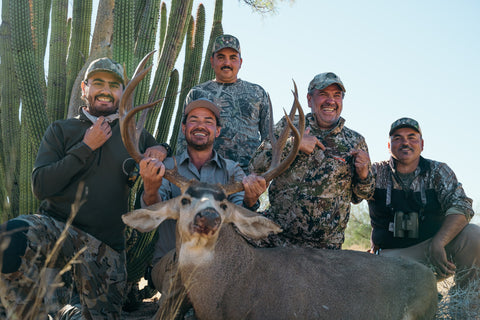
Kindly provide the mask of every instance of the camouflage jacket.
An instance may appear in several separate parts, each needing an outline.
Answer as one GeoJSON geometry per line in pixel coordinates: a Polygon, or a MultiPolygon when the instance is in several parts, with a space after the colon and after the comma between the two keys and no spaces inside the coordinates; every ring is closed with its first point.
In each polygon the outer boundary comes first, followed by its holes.
{"type": "MultiPolygon", "coordinates": [[[[221,108],[221,132],[219,137],[215,139],[214,148],[220,155],[228,159],[238,162],[243,170],[248,174],[248,164],[252,155],[260,144],[262,140],[268,137],[268,130],[270,123],[270,114],[267,94],[261,86],[239,79],[234,83],[221,83],[211,80],[196,86],[191,89],[186,98],[184,108],[190,102],[200,98],[205,98],[210,100],[221,108]]],[[[181,154],[185,149],[186,145],[183,133],[180,130],[176,150],[176,154],[181,154]]]]}
{"type": "MultiPolygon", "coordinates": [[[[325,152],[317,147],[310,155],[300,152],[291,166],[271,183],[269,190],[270,208],[264,213],[270,218],[281,226],[283,232],[277,235],[269,237],[261,246],[290,246],[340,249],[344,241],[344,232],[350,215],[350,202],[357,203],[372,196],[374,189],[374,181],[371,169],[366,179],[362,181],[358,178],[354,167],[353,158],[349,153],[355,149],[368,150],[365,140],[360,134],[344,126],[345,120],[341,117],[336,127],[331,130],[321,130],[316,124],[312,114],[306,114],[306,126],[311,128],[311,135],[315,135],[326,147],[325,152]]],[[[258,149],[251,162],[251,170],[257,173],[265,171],[271,160],[271,144],[267,139],[258,149]]],[[[285,124],[284,118],[276,127],[277,136],[285,124]]],[[[285,156],[289,148],[283,151],[285,156]]],[[[298,116],[295,121],[298,125],[298,116]]]]}
{"type": "Polygon", "coordinates": [[[372,242],[381,248],[390,248],[407,247],[423,241],[434,236],[441,226],[447,214],[464,214],[469,221],[474,214],[472,207],[472,200],[466,196],[461,184],[457,180],[455,174],[447,164],[420,157],[420,161],[410,185],[404,187],[400,175],[396,172],[394,159],[373,164],[373,171],[376,181],[375,192],[372,198],[368,200],[372,227],[372,242]],[[393,237],[393,229],[394,215],[398,210],[406,213],[417,212],[419,220],[418,238],[400,237],[393,237]]]}

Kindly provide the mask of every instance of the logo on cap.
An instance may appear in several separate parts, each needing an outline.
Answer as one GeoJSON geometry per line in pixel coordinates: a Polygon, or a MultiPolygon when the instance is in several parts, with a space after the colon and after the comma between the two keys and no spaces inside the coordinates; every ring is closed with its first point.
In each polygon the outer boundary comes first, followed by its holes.
{"type": "Polygon", "coordinates": [[[231,48],[235,50],[240,54],[241,54],[240,44],[238,39],[231,35],[225,34],[217,37],[214,42],[213,46],[212,53],[213,54],[224,48],[231,48]]]}

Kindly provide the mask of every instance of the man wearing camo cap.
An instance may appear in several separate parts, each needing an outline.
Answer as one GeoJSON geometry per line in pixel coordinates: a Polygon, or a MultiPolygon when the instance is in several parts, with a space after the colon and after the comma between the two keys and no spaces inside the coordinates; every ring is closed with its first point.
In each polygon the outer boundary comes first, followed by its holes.
{"type": "Polygon", "coordinates": [[[372,166],[376,184],[374,196],[368,200],[371,222],[373,228],[371,236],[372,252],[387,256],[404,257],[416,260],[433,268],[439,280],[454,274],[457,287],[466,288],[470,281],[476,280],[477,285],[480,280],[480,226],[468,223],[474,214],[472,207],[472,200],[466,196],[461,184],[447,164],[423,158],[421,154],[424,144],[419,123],[412,118],[400,118],[391,124],[388,146],[391,156],[389,160],[376,163],[372,166]]]}
{"type": "MultiPolygon", "coordinates": [[[[53,122],[48,128],[41,142],[32,174],[32,189],[36,197],[42,201],[37,214],[20,215],[0,226],[0,243],[7,238],[11,240],[3,253],[0,281],[0,292],[4,310],[0,307],[0,317],[20,319],[32,318],[43,319],[53,316],[63,319],[120,319],[126,281],[125,244],[125,226],[120,217],[128,211],[129,176],[125,166],[130,157],[122,141],[117,112],[125,84],[124,73],[121,65],[106,57],[92,61],[88,68],[81,86],[85,106],[81,107],[78,117],[53,122]],[[50,256],[73,210],[78,190],[83,194],[82,202],[54,260],[44,269],[44,261],[50,256]],[[61,270],[67,266],[72,258],[79,262],[71,265],[72,269],[60,274],[61,270]],[[37,284],[43,289],[48,289],[47,295],[41,298],[37,284]],[[38,310],[32,308],[40,298],[40,305],[38,310]],[[30,310],[36,310],[34,315],[26,315],[30,310]],[[41,271],[46,272],[42,279],[41,271]],[[71,300],[73,292],[75,299],[71,300]]],[[[168,155],[164,147],[155,146],[157,141],[145,130],[140,137],[139,147],[147,155],[162,160],[168,155]]]]}
{"type": "MultiPolygon", "coordinates": [[[[215,142],[214,149],[224,157],[239,162],[243,170],[248,174],[248,166],[251,156],[260,144],[262,140],[268,137],[268,133],[270,114],[267,94],[261,86],[242,80],[237,77],[242,64],[241,52],[239,40],[231,35],[224,34],[217,37],[214,43],[210,61],[215,73],[215,79],[200,84],[192,88],[186,97],[184,108],[192,101],[202,98],[208,99],[221,108],[222,132],[215,142]]],[[[181,153],[187,147],[183,135],[180,131],[177,146],[177,153],[181,153]]]]}
{"type": "MultiPolygon", "coordinates": [[[[283,228],[283,233],[269,236],[267,240],[255,243],[261,246],[283,246],[340,249],[344,241],[344,233],[349,217],[351,203],[358,203],[372,195],[374,183],[367,145],[362,135],[344,126],[346,120],[341,117],[345,88],[339,77],[331,72],[317,74],[309,84],[307,96],[308,104],[312,112],[306,115],[306,130],[302,140],[299,153],[293,164],[281,175],[272,182],[269,189],[269,197],[271,205],[265,214],[283,228]]],[[[271,161],[271,141],[265,140],[252,158],[251,169],[256,168],[260,172],[266,169],[271,161]]],[[[287,123],[283,118],[276,127],[277,135],[287,123]]],[[[298,123],[298,117],[294,122],[298,123]]]]}

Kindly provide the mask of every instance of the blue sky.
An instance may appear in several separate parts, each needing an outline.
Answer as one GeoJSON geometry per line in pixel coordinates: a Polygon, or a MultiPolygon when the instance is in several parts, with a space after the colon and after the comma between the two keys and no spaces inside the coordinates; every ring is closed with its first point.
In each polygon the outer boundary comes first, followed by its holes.
{"type": "MultiPolygon", "coordinates": [[[[359,132],[366,138],[372,161],[388,159],[387,136],[392,121],[404,116],[415,118],[421,125],[425,142],[424,157],[445,162],[455,171],[468,196],[473,199],[475,212],[480,212],[480,174],[476,167],[480,154],[476,135],[479,125],[478,89],[480,85],[479,39],[480,29],[480,0],[424,0],[420,1],[348,0],[327,1],[319,0],[297,0],[291,4],[287,1],[279,4],[277,14],[261,16],[255,13],[240,0],[224,0],[223,17],[224,32],[237,36],[241,42],[243,62],[239,75],[242,79],[260,84],[270,95],[273,103],[275,122],[281,118],[284,108],[288,110],[292,102],[292,78],[298,84],[301,105],[307,112],[306,93],[308,83],[318,73],[329,71],[337,73],[343,81],[347,91],[342,115],[346,120],[346,125],[359,132]]],[[[207,11],[206,35],[209,35],[215,0],[194,1],[194,11],[202,1],[207,11]]],[[[182,55],[176,66],[181,69],[182,55]]],[[[172,0],[166,0],[168,9],[172,0]]]]}
{"type": "MultiPolygon", "coordinates": [[[[281,3],[277,14],[261,17],[239,1],[224,1],[223,22],[224,32],[236,35],[241,42],[243,63],[238,77],[262,85],[271,96],[276,121],[281,118],[283,108],[289,109],[292,102],[292,78],[297,82],[302,106],[307,110],[306,93],[308,83],[318,73],[332,71],[340,76],[347,90],[342,115],[346,120],[346,125],[365,136],[373,162],[390,158],[387,147],[389,127],[394,120],[404,116],[412,117],[420,122],[425,142],[424,157],[447,163],[455,172],[469,197],[473,199],[475,212],[480,212],[480,174],[476,167],[480,154],[476,134],[480,125],[478,98],[480,83],[480,43],[477,38],[480,33],[480,1],[460,1],[426,0],[421,1],[341,0],[333,1],[311,0],[298,0],[293,4],[281,3]]],[[[210,20],[214,1],[203,1],[210,20]]]]}

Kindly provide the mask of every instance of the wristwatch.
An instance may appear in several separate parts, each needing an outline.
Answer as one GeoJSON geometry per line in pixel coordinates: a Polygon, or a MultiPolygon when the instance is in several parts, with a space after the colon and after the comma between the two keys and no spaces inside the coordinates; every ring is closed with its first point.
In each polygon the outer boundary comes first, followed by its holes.
{"type": "Polygon", "coordinates": [[[167,151],[167,157],[171,157],[172,155],[172,150],[168,143],[164,142],[165,143],[160,143],[159,145],[164,147],[167,151]]]}

